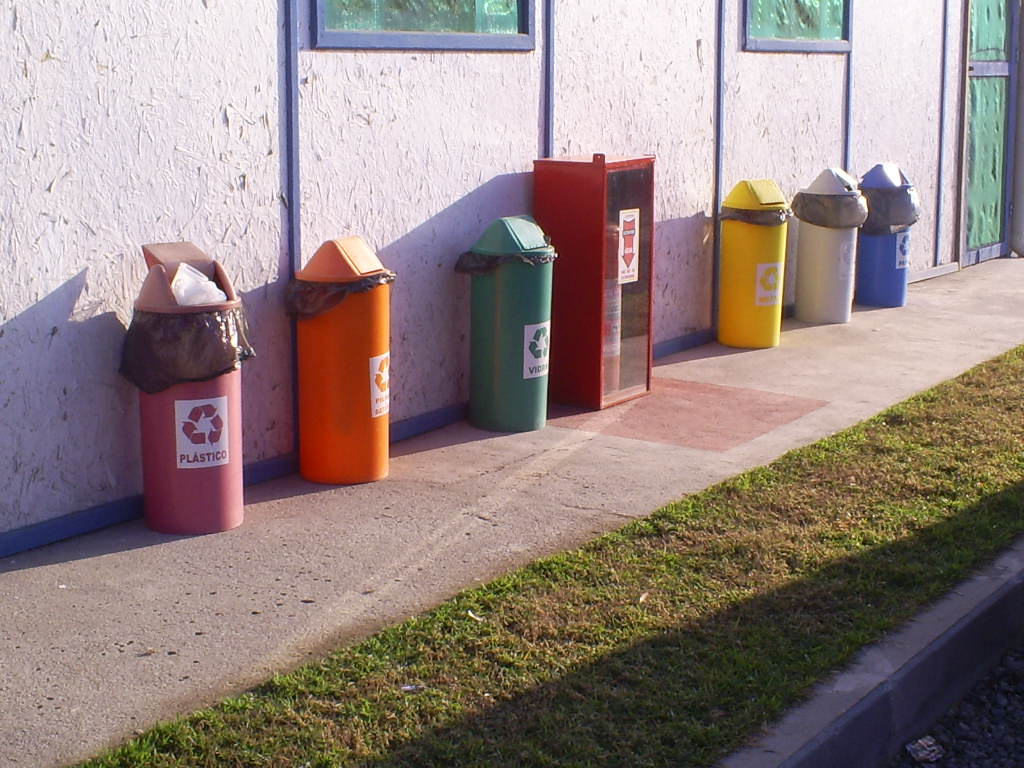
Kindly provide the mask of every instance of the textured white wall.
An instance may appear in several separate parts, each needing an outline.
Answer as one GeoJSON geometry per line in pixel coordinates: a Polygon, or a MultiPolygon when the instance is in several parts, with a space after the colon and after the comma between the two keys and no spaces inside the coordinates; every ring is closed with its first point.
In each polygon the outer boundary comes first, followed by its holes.
{"type": "MultiPolygon", "coordinates": [[[[775,180],[789,199],[806,186],[826,167],[842,165],[846,56],[842,54],[822,54],[749,52],[742,50],[742,3],[727,3],[725,46],[725,118],[722,192],[724,197],[742,179],[769,178],[775,180]]],[[[799,222],[793,219],[789,227],[784,303],[791,304],[795,293],[795,257],[799,233],[799,222]]]]}
{"type": "MultiPolygon", "coordinates": [[[[917,188],[922,200],[922,216],[911,232],[911,272],[933,267],[938,180],[939,125],[942,64],[942,3],[935,0],[906,0],[887,5],[883,13],[870,3],[854,4],[854,105],[851,173],[859,177],[878,162],[897,162],[917,188]],[[894,41],[892,30],[913,31],[894,41]]],[[[947,80],[947,120],[943,127],[946,143],[945,150],[942,263],[959,260],[955,234],[958,172],[956,147],[959,140],[957,115],[962,108],[960,85],[961,10],[958,3],[951,3],[951,10],[947,80]]]]}
{"type": "MultiPolygon", "coordinates": [[[[222,261],[244,295],[259,357],[244,368],[245,450],[249,464],[292,451],[290,347],[281,301],[286,272],[281,194],[279,3],[272,0],[175,0],[158,4],[111,0],[19,0],[0,22],[2,138],[4,275],[0,283],[0,414],[6,437],[0,441],[0,533],[140,492],[135,392],[116,373],[123,334],[143,273],[141,243],[190,239],[222,261]]],[[[392,304],[392,419],[402,420],[465,401],[468,394],[468,278],[454,273],[452,264],[494,217],[529,210],[532,161],[540,152],[544,19],[538,19],[538,50],[518,53],[303,52],[300,57],[303,262],[324,239],[361,233],[399,275],[392,304]]],[[[709,326],[716,28],[713,3],[649,0],[642,13],[626,0],[557,0],[556,154],[655,154],[657,201],[655,341],[666,341],[709,326]]],[[[724,193],[743,177],[773,177],[791,196],[826,166],[841,162],[845,56],[742,52],[738,3],[727,3],[724,193]]],[[[923,190],[927,216],[934,215],[939,13],[928,0],[912,0],[899,8],[860,3],[855,25],[855,173],[877,158],[900,161],[923,190]],[[909,94],[892,73],[911,79],[909,94]],[[898,112],[891,123],[875,116],[898,112]]],[[[958,32],[950,38],[950,101],[947,119],[947,244],[953,237],[960,68],[958,32]]],[[[915,266],[924,262],[930,224],[924,220],[915,239],[915,266]]],[[[955,8],[950,26],[959,31],[961,10],[955,8]]]]}
{"type": "Polygon", "coordinates": [[[364,236],[386,265],[399,274],[392,293],[391,374],[391,417],[394,422],[464,402],[468,397],[469,278],[452,271],[459,254],[469,249],[493,218],[529,212],[532,160],[538,156],[542,73],[541,36],[536,51],[506,53],[322,51],[302,53],[301,144],[303,259],[304,264],[324,240],[355,234],[364,236]]]}
{"type": "Polygon", "coordinates": [[[6,263],[0,283],[0,412],[5,436],[0,442],[0,532],[131,495],[141,490],[135,393],[117,374],[122,337],[144,274],[141,243],[190,239],[222,261],[245,296],[259,358],[245,367],[246,460],[253,461],[286,453],[291,445],[287,326],[279,309],[282,270],[277,53],[278,4],[272,0],[179,0],[163,3],[139,3],[126,0],[37,0],[9,4],[0,24],[0,43],[7,54],[0,60],[0,164],[3,255],[6,263]]]}
{"type": "Polygon", "coordinates": [[[739,180],[753,178],[773,178],[789,197],[806,186],[826,167],[842,164],[846,57],[842,54],[820,54],[747,52],[742,50],[742,3],[727,3],[725,74],[726,84],[723,189],[725,195],[739,180]]]}
{"type": "Polygon", "coordinates": [[[557,3],[556,96],[556,154],[655,155],[656,226],[655,247],[654,341],[665,341],[709,327],[711,305],[713,185],[716,23],[713,3],[649,0],[641,9],[627,0],[609,0],[597,11],[592,0],[561,0],[557,3]]]}

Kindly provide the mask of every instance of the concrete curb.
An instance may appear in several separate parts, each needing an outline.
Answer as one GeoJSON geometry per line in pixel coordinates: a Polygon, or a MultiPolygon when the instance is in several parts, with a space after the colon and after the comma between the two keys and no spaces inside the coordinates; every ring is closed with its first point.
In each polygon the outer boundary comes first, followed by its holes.
{"type": "Polygon", "coordinates": [[[960,698],[1024,635],[1024,537],[990,565],[966,581],[898,632],[862,652],[852,666],[819,686],[808,701],[789,713],[753,746],[736,753],[722,763],[722,768],[821,768],[875,768],[884,764],[906,743],[916,737],[960,698]]]}

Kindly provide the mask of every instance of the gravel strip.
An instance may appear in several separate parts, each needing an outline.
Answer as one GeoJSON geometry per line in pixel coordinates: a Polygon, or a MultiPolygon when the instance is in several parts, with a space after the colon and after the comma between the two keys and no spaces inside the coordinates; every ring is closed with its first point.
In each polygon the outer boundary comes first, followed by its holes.
{"type": "Polygon", "coordinates": [[[1024,768],[1024,642],[1006,655],[995,669],[921,736],[922,741],[915,742],[901,750],[900,755],[889,764],[889,768],[919,768],[923,765],[938,768],[1024,768]],[[919,754],[918,760],[909,754],[915,747],[919,754]],[[943,755],[931,761],[939,752],[943,755]],[[929,735],[933,742],[925,740],[929,735]]]}

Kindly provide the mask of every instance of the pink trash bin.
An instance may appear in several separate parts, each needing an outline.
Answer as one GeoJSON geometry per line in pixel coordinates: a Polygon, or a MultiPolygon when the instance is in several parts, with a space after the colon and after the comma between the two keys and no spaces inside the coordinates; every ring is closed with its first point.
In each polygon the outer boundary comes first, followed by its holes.
{"type": "MultiPolygon", "coordinates": [[[[225,531],[239,526],[243,520],[243,474],[240,361],[246,357],[236,358],[232,369],[206,380],[175,383],[156,392],[139,391],[145,522],[151,528],[160,532],[180,534],[204,534],[225,531]]],[[[135,304],[133,326],[142,313],[186,315],[218,313],[242,307],[240,301],[221,265],[190,243],[168,243],[142,246],[149,271],[135,304]],[[181,263],[187,263],[211,278],[229,299],[225,303],[179,306],[170,285],[181,263]]],[[[159,333],[146,341],[160,344],[159,333]]]]}

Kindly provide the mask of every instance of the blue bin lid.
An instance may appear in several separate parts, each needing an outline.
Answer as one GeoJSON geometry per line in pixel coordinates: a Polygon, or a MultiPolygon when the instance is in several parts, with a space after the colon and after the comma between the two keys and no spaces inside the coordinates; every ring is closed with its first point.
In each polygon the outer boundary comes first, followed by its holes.
{"type": "Polygon", "coordinates": [[[860,182],[860,189],[874,189],[897,188],[911,186],[910,181],[896,163],[886,162],[877,164],[864,174],[860,182]]]}

